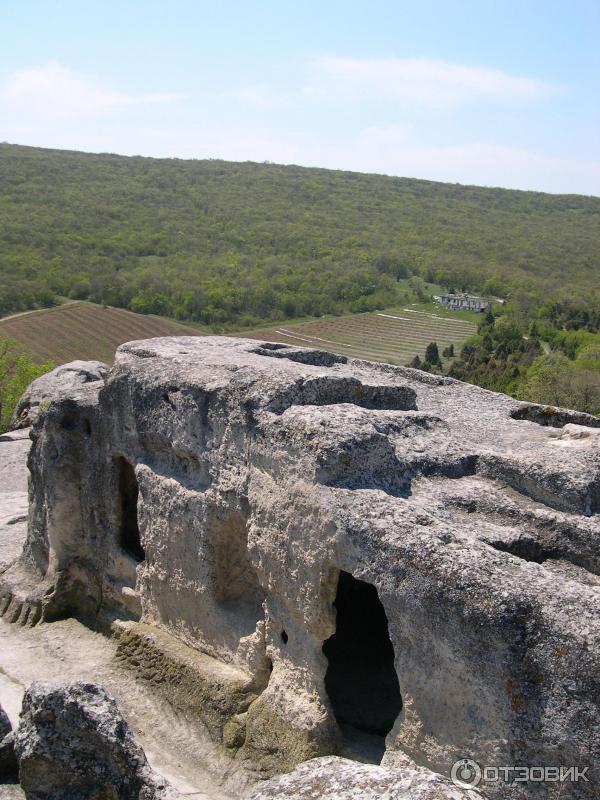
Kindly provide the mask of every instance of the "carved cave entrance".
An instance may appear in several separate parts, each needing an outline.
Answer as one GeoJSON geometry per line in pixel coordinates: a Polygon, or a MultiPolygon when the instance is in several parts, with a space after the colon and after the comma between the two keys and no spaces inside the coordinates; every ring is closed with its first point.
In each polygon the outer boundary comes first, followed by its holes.
{"type": "Polygon", "coordinates": [[[134,468],[126,459],[120,456],[117,460],[119,501],[120,509],[119,544],[124,552],[140,563],[145,559],[145,552],[141,543],[137,511],[137,506],[139,490],[134,468]]]}
{"type": "Polygon", "coordinates": [[[325,679],[325,686],[338,723],[347,738],[354,738],[355,734],[369,734],[384,738],[390,731],[402,707],[402,702],[399,683],[394,664],[394,649],[389,636],[387,616],[374,585],[354,578],[350,573],[341,570],[334,605],[336,609],[336,632],[323,644],[323,651],[329,661],[325,679]]]}

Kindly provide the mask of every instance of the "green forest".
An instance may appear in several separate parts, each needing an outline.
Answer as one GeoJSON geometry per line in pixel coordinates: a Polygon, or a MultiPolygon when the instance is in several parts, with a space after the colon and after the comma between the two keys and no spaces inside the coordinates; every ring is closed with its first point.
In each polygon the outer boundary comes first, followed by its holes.
{"type": "MultiPolygon", "coordinates": [[[[381,309],[417,299],[425,302],[424,282],[506,299],[476,337],[444,367],[452,375],[520,396],[600,411],[600,340],[600,198],[506,190],[293,166],[201,160],[156,159],[59,151],[0,144],[0,316],[54,304],[65,298],[82,299],[204,325],[215,331],[240,330],[270,321],[381,309]],[[549,387],[547,377],[560,375],[564,387],[549,387]]],[[[426,368],[443,369],[428,361],[426,368]]]]}
{"type": "Polygon", "coordinates": [[[41,364],[35,363],[27,351],[14,340],[7,337],[0,337],[0,434],[9,429],[12,415],[20,397],[31,382],[53,368],[54,364],[50,362],[41,364]]]}
{"type": "Polygon", "coordinates": [[[416,356],[411,365],[435,373],[444,374],[494,390],[508,393],[520,399],[538,403],[573,408],[595,415],[600,415],[600,334],[596,323],[594,333],[584,326],[570,329],[559,328],[544,320],[534,320],[529,323],[526,334],[515,322],[515,316],[510,306],[496,315],[491,310],[482,316],[476,336],[470,338],[457,353],[452,346],[440,353],[436,343],[432,342],[427,349],[424,360],[416,356]]]}
{"type": "Polygon", "coordinates": [[[414,274],[431,282],[504,297],[519,290],[545,298],[550,292],[563,300],[586,299],[597,286],[600,269],[600,198],[480,188],[374,175],[269,164],[169,160],[56,151],[2,144],[0,150],[0,315],[52,303],[61,295],[213,325],[255,325],[262,321],[373,309],[393,305],[397,298],[396,278],[414,274]]]}

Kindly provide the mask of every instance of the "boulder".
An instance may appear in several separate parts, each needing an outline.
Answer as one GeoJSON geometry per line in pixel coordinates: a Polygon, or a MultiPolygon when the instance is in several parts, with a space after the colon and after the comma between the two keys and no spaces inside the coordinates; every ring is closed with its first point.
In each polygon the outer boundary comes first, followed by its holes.
{"type": "Polygon", "coordinates": [[[0,705],[0,783],[4,780],[16,777],[18,768],[14,750],[14,735],[9,718],[0,705]]]}
{"type": "Polygon", "coordinates": [[[0,741],[2,741],[7,734],[11,732],[12,728],[9,718],[4,710],[0,705],[0,741]]]}
{"type": "Polygon", "coordinates": [[[34,423],[42,410],[53,400],[59,397],[74,396],[81,387],[86,385],[104,381],[108,371],[108,366],[102,362],[77,360],[58,367],[33,381],[19,399],[11,420],[11,428],[16,429],[28,427],[34,423]]]}
{"type": "Polygon", "coordinates": [[[83,800],[172,800],[178,796],[168,784],[157,776],[148,765],[144,752],[134,738],[115,701],[100,685],[80,682],[59,684],[35,682],[25,692],[20,723],[16,733],[15,750],[19,764],[20,782],[28,800],[49,800],[57,797],[83,800]]]}
{"type": "Polygon", "coordinates": [[[408,767],[390,769],[337,757],[321,757],[302,763],[291,773],[260,783],[249,792],[247,800],[306,800],[310,798],[321,800],[416,800],[483,800],[483,796],[477,791],[460,789],[438,775],[427,770],[408,767]]]}

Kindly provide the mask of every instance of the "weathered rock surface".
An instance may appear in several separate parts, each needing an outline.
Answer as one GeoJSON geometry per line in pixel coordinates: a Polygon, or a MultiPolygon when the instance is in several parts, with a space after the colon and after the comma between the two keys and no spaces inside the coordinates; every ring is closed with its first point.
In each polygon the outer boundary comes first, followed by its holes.
{"type": "MultiPolygon", "coordinates": [[[[31,684],[37,681],[57,683],[94,683],[103,686],[116,701],[136,740],[141,745],[152,768],[182,794],[189,794],[196,800],[234,800],[252,780],[218,743],[212,742],[203,727],[174,708],[155,685],[148,685],[138,680],[134,671],[122,668],[114,656],[118,641],[91,630],[75,619],[70,618],[33,627],[11,625],[0,619],[0,700],[12,723],[13,729],[17,729],[24,693],[31,684]]],[[[6,792],[3,786],[0,797],[6,792]]]]}
{"type": "Polygon", "coordinates": [[[78,388],[90,383],[103,382],[108,372],[108,366],[102,362],[77,360],[57,367],[48,373],[33,381],[20,399],[15,409],[11,422],[11,428],[15,429],[28,427],[32,425],[46,405],[56,398],[61,397],[71,397],[76,395],[78,388]]]}
{"type": "Polygon", "coordinates": [[[93,800],[174,800],[178,795],[149,768],[143,750],[134,739],[113,698],[100,686],[85,683],[53,684],[39,682],[33,684],[25,693],[20,723],[16,733],[15,749],[19,764],[19,780],[28,800],[48,800],[59,797],[69,800],[93,800]]]}
{"type": "Polygon", "coordinates": [[[15,562],[21,554],[26,536],[28,511],[27,473],[25,465],[31,444],[28,429],[0,435],[0,574],[15,562]]]}
{"type": "Polygon", "coordinates": [[[11,732],[12,728],[10,721],[6,713],[0,705],[0,741],[2,741],[7,734],[11,732]]]}
{"type": "MultiPolygon", "coordinates": [[[[5,618],[49,619],[74,613],[96,627],[123,620],[155,630],[166,633],[160,654],[146,643],[122,653],[147,680],[168,671],[167,686],[194,661],[179,651],[186,647],[232,667],[246,699],[236,706],[220,695],[225,683],[205,680],[214,713],[210,727],[239,759],[269,776],[316,756],[344,752],[357,731],[393,767],[395,754],[405,753],[415,762],[447,777],[455,760],[469,756],[484,765],[588,765],[590,781],[569,788],[569,798],[596,798],[600,781],[600,603],[600,453],[597,418],[523,403],[472,386],[418,372],[269,343],[209,337],[148,340],[123,345],[105,383],[97,381],[53,402],[32,430],[30,523],[23,557],[0,577],[5,618]]],[[[493,797],[549,797],[550,787],[486,788],[493,797]]]]}
{"type": "Polygon", "coordinates": [[[462,790],[428,770],[405,767],[398,769],[387,769],[379,766],[367,765],[337,757],[322,757],[300,764],[293,772],[259,784],[248,794],[247,800],[343,800],[429,800],[482,800],[483,796],[475,790],[462,790]]]}
{"type": "Polygon", "coordinates": [[[120,625],[116,658],[118,662],[130,668],[140,680],[155,687],[167,698],[174,709],[201,720],[213,737],[220,741],[223,737],[225,723],[246,712],[257,696],[256,684],[246,672],[187,646],[166,632],[155,627],[137,623],[125,622],[120,625]]]}
{"type": "Polygon", "coordinates": [[[14,749],[14,735],[10,721],[1,705],[0,708],[0,784],[7,779],[15,779],[18,769],[14,749]]]}

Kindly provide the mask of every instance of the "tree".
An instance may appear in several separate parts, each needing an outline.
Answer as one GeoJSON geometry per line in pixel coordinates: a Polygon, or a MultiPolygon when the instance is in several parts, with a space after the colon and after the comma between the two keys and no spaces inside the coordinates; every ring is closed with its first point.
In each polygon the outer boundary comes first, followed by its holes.
{"type": "Polygon", "coordinates": [[[409,277],[412,274],[409,267],[400,256],[381,255],[375,259],[375,265],[379,271],[393,276],[398,280],[409,277]]]}
{"type": "Polygon", "coordinates": [[[32,359],[15,340],[3,336],[0,340],[0,433],[7,430],[14,410],[19,399],[27,387],[34,379],[51,370],[54,365],[50,362],[43,364],[37,364],[32,359]]]}
{"type": "Polygon", "coordinates": [[[445,348],[442,353],[443,357],[446,358],[454,358],[455,356],[454,346],[455,345],[451,344],[445,348]]]}
{"type": "Polygon", "coordinates": [[[417,298],[420,302],[424,302],[429,299],[425,291],[425,282],[421,277],[417,276],[410,277],[409,284],[417,298]]]}
{"type": "Polygon", "coordinates": [[[565,396],[567,397],[569,406],[590,414],[596,415],[600,415],[600,372],[594,370],[584,369],[574,369],[568,378],[568,382],[565,386],[565,396]]]}
{"type": "Polygon", "coordinates": [[[535,360],[530,369],[526,379],[518,393],[519,399],[550,405],[563,405],[562,375],[569,373],[571,363],[567,357],[560,353],[552,352],[535,360]]]}
{"type": "Polygon", "coordinates": [[[3,411],[5,392],[8,385],[14,372],[20,350],[18,343],[12,339],[11,338],[0,338],[0,420],[4,415],[3,411]]]}
{"type": "Polygon", "coordinates": [[[439,353],[438,346],[436,342],[432,342],[426,347],[425,357],[425,361],[432,365],[441,365],[441,361],[439,353]]]}
{"type": "Polygon", "coordinates": [[[600,414],[600,372],[592,369],[580,368],[561,353],[552,352],[535,359],[518,393],[519,398],[539,403],[573,408],[587,413],[600,414]]]}

